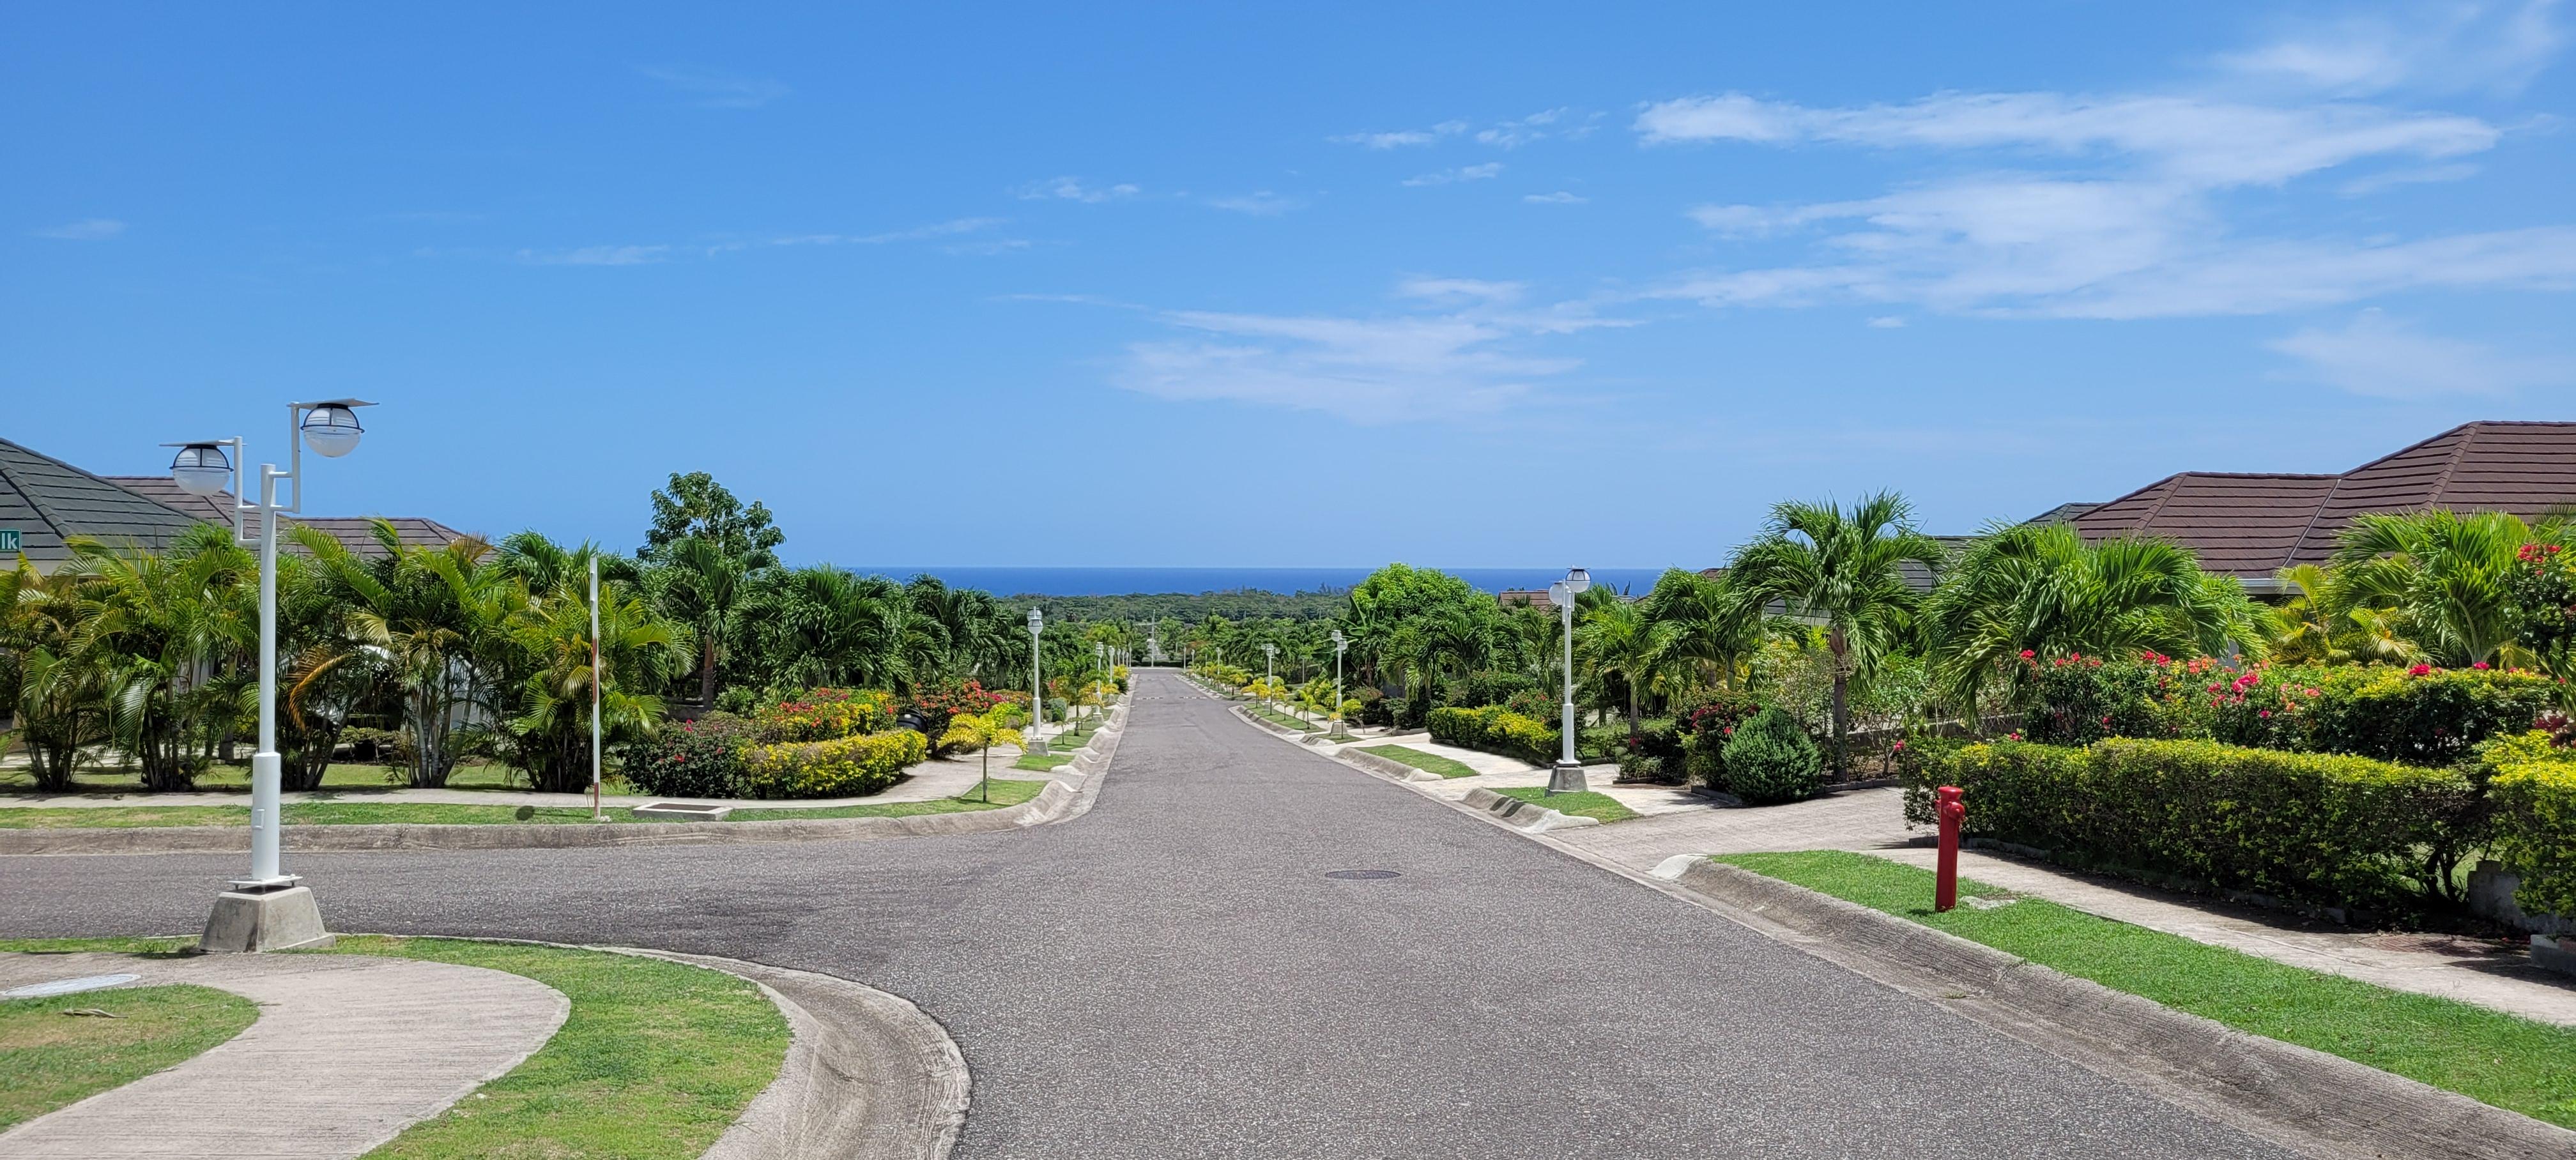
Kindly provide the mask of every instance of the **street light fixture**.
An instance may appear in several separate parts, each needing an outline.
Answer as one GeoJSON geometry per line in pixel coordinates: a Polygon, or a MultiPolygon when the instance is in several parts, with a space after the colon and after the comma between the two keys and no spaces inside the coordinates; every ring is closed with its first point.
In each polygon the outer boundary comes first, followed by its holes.
{"type": "Polygon", "coordinates": [[[1549,590],[1551,601],[1559,608],[1564,641],[1563,702],[1561,708],[1561,757],[1551,770],[1547,793],[1582,792],[1588,788],[1583,768],[1576,759],[1577,732],[1572,655],[1572,638],[1575,598],[1590,587],[1591,581],[1585,568],[1571,568],[1565,578],[1552,584],[1549,590]]]}
{"type": "Polygon", "coordinates": [[[1263,687],[1265,705],[1273,701],[1273,687],[1275,683],[1275,657],[1278,650],[1276,643],[1265,643],[1263,647],[1265,654],[1265,679],[1263,687]]]}
{"type": "Polygon", "coordinates": [[[242,438],[165,444],[179,449],[170,467],[174,483],[192,495],[213,496],[232,486],[235,543],[259,548],[258,751],[252,756],[251,872],[220,893],[201,938],[201,949],[211,952],[257,952],[306,945],[326,938],[315,897],[297,876],[284,873],[280,865],[281,766],[276,727],[277,640],[276,613],[277,552],[280,514],[300,512],[303,486],[301,455],[307,445],[318,455],[335,459],[354,450],[364,432],[354,409],[374,405],[354,398],[289,403],[290,466],[282,472],[273,464],[261,464],[256,501],[241,487],[242,438]],[[279,499],[280,481],[293,482],[291,498],[279,499]],[[261,521],[255,538],[248,521],[255,513],[261,521]]]}
{"type": "Polygon", "coordinates": [[[1041,678],[1041,642],[1044,619],[1042,609],[1033,605],[1028,612],[1026,620],[1032,639],[1032,719],[1030,753],[1045,753],[1044,741],[1036,736],[1036,727],[1044,723],[1045,703],[1041,678]]]}
{"type": "Polygon", "coordinates": [[[1340,629],[1334,628],[1329,635],[1335,649],[1336,659],[1334,714],[1337,738],[1348,739],[1348,730],[1345,702],[1343,696],[1343,655],[1348,646],[1348,640],[1340,629]]]}

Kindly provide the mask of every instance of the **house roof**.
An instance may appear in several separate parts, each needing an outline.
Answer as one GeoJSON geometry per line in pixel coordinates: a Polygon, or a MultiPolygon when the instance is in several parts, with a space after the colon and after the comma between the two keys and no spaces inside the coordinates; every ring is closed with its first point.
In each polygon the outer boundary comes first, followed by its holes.
{"type": "Polygon", "coordinates": [[[73,537],[90,537],[111,545],[163,549],[198,522],[191,515],[125,489],[93,474],[0,438],[0,529],[19,531],[20,551],[41,571],[50,572],[70,557],[65,541],[73,537]]]}
{"type": "Polygon", "coordinates": [[[2077,502],[2062,503],[2024,522],[2028,524],[2043,525],[2072,522],[2077,518],[2102,506],[2101,503],[2077,502]]]}
{"type": "Polygon", "coordinates": [[[2195,550],[2204,568],[2247,578],[2265,578],[2291,564],[2323,562],[2332,554],[2338,534],[2357,514],[2434,509],[2506,511],[2528,519],[2576,503],[2576,422],[2469,422],[2339,475],[2195,473],[2173,475],[2075,517],[2071,524],[2089,540],[2132,535],[2165,538],[2195,550]]]}
{"type": "MultiPolygon", "coordinates": [[[[233,518],[234,497],[228,491],[201,497],[183,491],[167,476],[111,476],[103,479],[130,492],[205,521],[229,526],[233,518]]],[[[358,556],[369,558],[385,555],[372,531],[373,518],[286,516],[290,525],[311,527],[328,534],[358,556]]],[[[385,517],[406,546],[437,548],[468,536],[438,521],[419,517],[385,517]]],[[[281,538],[281,546],[294,551],[302,550],[292,540],[281,538]]]]}

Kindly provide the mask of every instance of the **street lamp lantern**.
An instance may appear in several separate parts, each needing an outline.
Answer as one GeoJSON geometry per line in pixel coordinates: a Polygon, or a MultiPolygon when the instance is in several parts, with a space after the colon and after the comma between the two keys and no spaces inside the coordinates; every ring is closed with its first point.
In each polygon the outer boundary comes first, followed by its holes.
{"type": "Polygon", "coordinates": [[[1333,713],[1338,735],[1347,738],[1348,731],[1343,694],[1343,655],[1349,643],[1342,631],[1336,627],[1330,634],[1330,639],[1334,646],[1336,666],[1333,713]]]}
{"type": "Polygon", "coordinates": [[[180,447],[171,464],[171,475],[178,488],[192,495],[208,498],[222,492],[233,482],[233,465],[218,442],[190,442],[164,445],[180,447]]]}
{"type": "Polygon", "coordinates": [[[1561,707],[1561,756],[1551,770],[1547,793],[1580,792],[1588,788],[1583,769],[1576,758],[1577,729],[1572,652],[1573,614],[1577,596],[1590,587],[1591,581],[1585,568],[1571,568],[1565,577],[1549,586],[1550,599],[1560,612],[1564,652],[1563,690],[1564,698],[1561,707]]]}
{"type": "Polygon", "coordinates": [[[333,458],[344,456],[357,447],[364,430],[353,409],[373,404],[355,399],[337,399],[311,404],[299,425],[304,441],[316,454],[333,458]]]}

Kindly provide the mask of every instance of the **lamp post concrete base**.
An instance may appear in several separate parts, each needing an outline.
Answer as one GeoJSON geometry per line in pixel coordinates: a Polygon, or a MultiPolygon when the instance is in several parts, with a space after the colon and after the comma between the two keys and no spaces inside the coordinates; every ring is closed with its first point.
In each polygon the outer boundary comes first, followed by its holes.
{"type": "Polygon", "coordinates": [[[1552,766],[1547,790],[1548,794],[1588,791],[1588,783],[1584,766],[1579,763],[1560,760],[1552,766]]]}
{"type": "Polygon", "coordinates": [[[286,949],[327,947],[334,941],[324,928],[313,891],[297,884],[273,888],[241,888],[220,893],[201,938],[200,950],[205,953],[256,953],[286,949]]]}

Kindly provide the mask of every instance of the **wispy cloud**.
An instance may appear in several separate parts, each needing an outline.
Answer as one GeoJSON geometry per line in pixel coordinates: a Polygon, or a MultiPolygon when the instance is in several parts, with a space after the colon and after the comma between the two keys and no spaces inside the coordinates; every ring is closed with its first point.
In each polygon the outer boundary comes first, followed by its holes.
{"type": "Polygon", "coordinates": [[[2370,397],[2409,400],[2456,395],[2506,396],[2527,388],[2576,384],[2576,362],[2509,356],[2484,345],[2426,334],[2406,322],[2368,308],[2340,328],[2306,327],[2264,345],[2299,362],[2295,375],[2370,397]]]}
{"type": "Polygon", "coordinates": [[[691,103],[700,108],[731,109],[758,108],[786,96],[790,90],[784,83],[766,78],[729,75],[684,68],[637,66],[637,73],[692,98],[691,103]]]}
{"type": "Polygon", "coordinates": [[[1885,329],[1903,328],[1906,324],[1906,319],[1900,316],[1877,316],[1867,319],[1867,325],[1872,328],[1885,329]]]}
{"type": "Polygon", "coordinates": [[[1213,207],[1254,216],[1278,216],[1304,207],[1306,203],[1303,199],[1279,195],[1267,190],[1261,190],[1253,193],[1235,196],[1213,197],[1206,200],[1206,204],[1213,207]]]}
{"type": "Polygon", "coordinates": [[[1477,131],[1474,136],[1477,142],[1511,150],[1552,136],[1579,136],[1590,131],[1589,122],[1567,123],[1568,109],[1559,108],[1542,111],[1516,120],[1500,122],[1477,131]]]}
{"type": "Polygon", "coordinates": [[[1417,277],[1404,280],[1395,288],[1398,296],[1435,300],[1463,299],[1492,303],[1508,302],[1518,299],[1527,289],[1521,282],[1452,278],[1417,277]]]}
{"type": "Polygon", "coordinates": [[[1466,121],[1452,120],[1440,123],[1426,129],[1352,133],[1327,138],[1334,143],[1353,144],[1375,150],[1384,150],[1429,145],[1443,138],[1463,133],[1470,127],[1466,121]]]}
{"type": "Polygon", "coordinates": [[[1028,184],[1019,191],[1019,196],[1026,200],[1067,200],[1092,204],[1133,197],[1141,192],[1140,186],[1124,183],[1101,186],[1090,185],[1075,177],[1062,176],[1028,184]]]}
{"type": "Polygon", "coordinates": [[[935,239],[988,230],[1002,224],[1006,219],[989,217],[965,217],[906,229],[866,234],[823,233],[782,236],[768,240],[767,244],[781,246],[814,245],[874,245],[935,239]]]}
{"type": "Polygon", "coordinates": [[[2478,166],[2468,163],[2454,163],[2424,167],[2388,170],[2347,181],[2337,189],[2344,197],[2364,197],[2389,188],[2414,184],[2444,183],[2465,180],[2474,176],[2480,171],[2478,166]]]}
{"type": "Polygon", "coordinates": [[[1562,205],[1585,204],[1588,199],[1567,191],[1555,191],[1550,193],[1524,195],[1522,201],[1534,204],[1553,204],[1562,205]]]}
{"type": "Polygon", "coordinates": [[[128,225],[120,220],[104,218],[91,218],[33,231],[31,236],[59,240],[92,241],[113,239],[121,235],[128,225]]]}
{"type": "Polygon", "coordinates": [[[2368,95],[2404,89],[2438,92],[2519,90],[2550,65],[2569,38],[2559,19],[2560,0],[2524,0],[2518,3],[2417,3],[2395,11],[2349,15],[2321,26],[2298,29],[2252,49],[2219,56],[2222,69],[2246,78],[2280,82],[2343,96],[2368,95]]]}
{"type": "Polygon", "coordinates": [[[1409,187],[1431,186],[1491,179],[1499,175],[1505,167],[1499,161],[1453,168],[1418,175],[1404,180],[1400,184],[1409,187]]]}
{"type": "Polygon", "coordinates": [[[672,248],[666,245],[630,245],[602,245],[555,251],[519,250],[516,257],[524,263],[542,265],[627,266],[662,262],[670,256],[672,248]]]}

